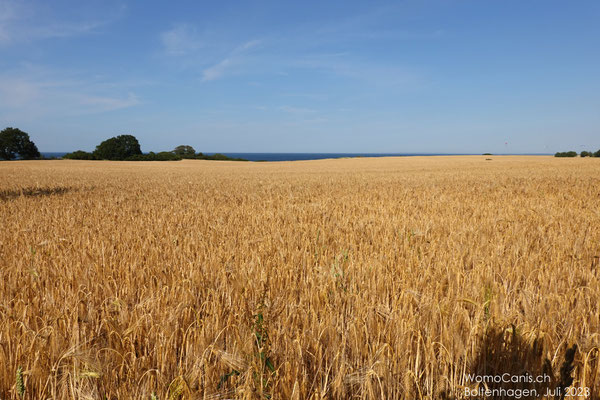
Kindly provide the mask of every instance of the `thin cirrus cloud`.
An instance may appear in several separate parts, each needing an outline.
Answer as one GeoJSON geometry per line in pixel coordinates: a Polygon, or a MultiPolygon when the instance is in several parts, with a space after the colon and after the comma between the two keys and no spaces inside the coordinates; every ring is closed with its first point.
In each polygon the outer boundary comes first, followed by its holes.
{"type": "Polygon", "coordinates": [[[246,56],[250,49],[254,48],[261,43],[259,40],[253,40],[245,43],[235,49],[225,58],[216,64],[203,70],[201,79],[203,82],[212,81],[221,78],[235,66],[239,67],[243,64],[245,56],[246,56]]]}
{"type": "Polygon", "coordinates": [[[132,92],[128,92],[126,97],[115,97],[101,96],[79,95],[77,100],[84,110],[86,109],[90,112],[104,112],[133,107],[140,104],[141,102],[137,95],[132,92]]]}
{"type": "Polygon", "coordinates": [[[202,82],[211,81],[221,78],[224,75],[228,68],[230,68],[233,62],[230,58],[227,58],[210,67],[203,70],[202,73],[202,82]]]}
{"type": "Polygon", "coordinates": [[[210,39],[208,33],[200,33],[195,26],[187,24],[177,24],[172,28],[159,34],[160,41],[162,46],[163,53],[177,62],[182,68],[201,68],[201,82],[207,82],[216,80],[235,70],[239,73],[243,68],[246,57],[252,49],[261,44],[261,40],[253,40],[247,41],[236,47],[224,55],[222,53],[218,47],[226,47],[226,45],[216,46],[214,37],[210,39]],[[219,60],[211,64],[206,62],[206,59],[219,60]]]}
{"type": "Polygon", "coordinates": [[[9,24],[10,26],[16,16],[16,12],[13,5],[7,1],[0,1],[0,44],[5,44],[11,41],[10,29],[9,24]]]}
{"type": "Polygon", "coordinates": [[[115,7],[104,7],[104,13],[96,13],[87,15],[81,11],[76,20],[69,20],[52,12],[52,7],[39,7],[30,2],[10,0],[0,0],[0,45],[9,46],[40,40],[72,37],[96,32],[102,27],[115,21],[124,15],[125,7],[121,6],[115,7]]]}
{"type": "Polygon", "coordinates": [[[45,72],[27,70],[27,73],[7,74],[0,76],[0,108],[6,111],[10,111],[12,115],[26,114],[29,118],[39,118],[51,116],[81,115],[99,113],[132,107],[141,103],[139,97],[134,93],[126,88],[116,93],[109,89],[115,85],[104,82],[90,82],[58,76],[45,72]]]}
{"type": "Polygon", "coordinates": [[[317,112],[317,110],[301,107],[297,107],[285,105],[286,106],[280,106],[278,110],[294,114],[308,114],[317,112]]]}
{"type": "Polygon", "coordinates": [[[407,66],[399,65],[390,65],[383,63],[374,62],[369,60],[364,60],[347,53],[324,53],[322,54],[309,54],[298,57],[289,63],[289,67],[314,71],[352,80],[365,82],[376,87],[388,87],[392,86],[415,87],[425,84],[426,80],[423,72],[407,66]]]}
{"type": "Polygon", "coordinates": [[[186,24],[180,24],[169,30],[165,31],[160,34],[160,40],[166,54],[174,56],[181,56],[192,53],[203,47],[204,42],[194,27],[186,24]]]}
{"type": "MultiPolygon", "coordinates": [[[[200,34],[194,25],[180,24],[160,34],[163,52],[182,69],[201,69],[201,82],[215,81],[229,76],[258,73],[262,74],[268,72],[281,76],[289,76],[289,70],[303,70],[311,73],[328,74],[359,82],[365,82],[379,86],[417,86],[423,83],[422,71],[418,71],[402,66],[379,63],[369,60],[362,60],[356,55],[346,51],[325,53],[316,53],[303,42],[299,42],[297,37],[284,35],[276,39],[260,40],[250,40],[239,45],[229,52],[224,54],[221,49],[226,48],[227,44],[216,46],[218,34],[211,36],[206,33],[200,34]],[[216,60],[207,65],[207,59],[216,60]],[[260,46],[260,52],[256,51],[260,46]]],[[[308,34],[306,42],[315,43],[319,42],[318,35],[308,34]]]]}

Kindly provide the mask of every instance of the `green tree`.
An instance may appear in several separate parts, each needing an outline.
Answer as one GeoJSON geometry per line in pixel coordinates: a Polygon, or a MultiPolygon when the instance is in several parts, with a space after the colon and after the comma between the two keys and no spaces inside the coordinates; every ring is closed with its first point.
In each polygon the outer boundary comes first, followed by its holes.
{"type": "Polygon", "coordinates": [[[581,157],[592,157],[594,153],[586,151],[582,151],[580,154],[581,157]]]}
{"type": "Polygon", "coordinates": [[[136,155],[128,157],[125,161],[176,161],[181,160],[181,157],[172,152],[164,151],[159,153],[149,152],[148,154],[136,155]]]}
{"type": "Polygon", "coordinates": [[[88,160],[97,160],[97,157],[93,154],[82,150],[78,150],[73,152],[65,154],[62,158],[65,159],[88,160]]]}
{"type": "Polygon", "coordinates": [[[28,134],[16,128],[8,127],[0,132],[0,159],[11,160],[18,157],[24,159],[32,159],[39,158],[40,154],[35,144],[30,139],[28,134]]]}
{"type": "Polygon", "coordinates": [[[593,155],[593,157],[600,157],[600,150],[596,151],[593,155]]]}
{"type": "Polygon", "coordinates": [[[187,145],[179,145],[172,151],[174,154],[183,158],[191,158],[195,157],[196,153],[195,149],[191,146],[187,145]]]}
{"type": "Polygon", "coordinates": [[[104,141],[97,146],[93,154],[99,159],[114,160],[123,160],[129,157],[142,154],[139,142],[133,135],[120,135],[104,141]]]}
{"type": "Polygon", "coordinates": [[[555,157],[576,157],[577,155],[578,154],[574,151],[570,151],[566,152],[557,152],[555,155],[555,157]]]}

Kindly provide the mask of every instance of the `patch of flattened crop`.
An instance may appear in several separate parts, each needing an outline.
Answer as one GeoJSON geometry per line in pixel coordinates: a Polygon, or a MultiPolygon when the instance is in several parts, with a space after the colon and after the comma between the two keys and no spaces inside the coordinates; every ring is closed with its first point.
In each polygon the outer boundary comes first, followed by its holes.
{"type": "MultiPolygon", "coordinates": [[[[0,201],[7,201],[14,200],[21,197],[42,197],[56,195],[62,195],[70,192],[79,191],[83,189],[69,186],[54,186],[52,187],[30,187],[14,189],[10,189],[0,190],[0,201]]],[[[93,188],[87,188],[91,190],[93,188]]]]}

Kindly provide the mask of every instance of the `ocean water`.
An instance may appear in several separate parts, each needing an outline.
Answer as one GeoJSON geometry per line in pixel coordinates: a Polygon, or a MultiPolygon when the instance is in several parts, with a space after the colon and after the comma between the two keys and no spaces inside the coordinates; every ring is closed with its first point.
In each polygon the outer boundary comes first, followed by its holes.
{"type": "Polygon", "coordinates": [[[251,161],[286,161],[309,160],[357,157],[379,157],[402,156],[435,155],[443,155],[441,154],[427,154],[405,153],[222,153],[233,158],[242,158],[251,161]]]}
{"type": "MultiPolygon", "coordinates": [[[[222,152],[221,154],[234,158],[242,158],[251,161],[285,161],[308,160],[326,159],[335,158],[362,157],[379,157],[402,156],[424,156],[447,155],[459,155],[457,154],[425,153],[244,153],[222,152]]],[[[40,152],[45,157],[50,158],[54,157],[58,158],[68,153],[66,152],[40,152]]],[[[216,154],[214,153],[203,153],[209,155],[216,154]]]]}
{"type": "MultiPolygon", "coordinates": [[[[286,161],[309,160],[327,159],[336,158],[363,157],[396,157],[400,156],[404,157],[415,156],[440,156],[463,155],[482,155],[471,153],[250,153],[222,152],[221,154],[234,158],[242,158],[251,161],[286,161]]],[[[68,152],[40,152],[43,156],[48,158],[57,157],[61,157],[68,152]]],[[[546,153],[529,153],[527,154],[493,154],[496,155],[551,155],[546,153]]],[[[206,152],[206,155],[216,154],[206,152]]]]}

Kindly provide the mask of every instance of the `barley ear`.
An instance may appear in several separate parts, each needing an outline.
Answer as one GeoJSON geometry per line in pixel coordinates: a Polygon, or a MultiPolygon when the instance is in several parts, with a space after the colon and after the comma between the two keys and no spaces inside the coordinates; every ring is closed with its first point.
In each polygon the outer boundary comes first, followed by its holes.
{"type": "Polygon", "coordinates": [[[23,398],[25,393],[25,388],[23,378],[23,372],[21,367],[18,367],[16,374],[16,391],[20,398],[23,398]]]}

